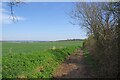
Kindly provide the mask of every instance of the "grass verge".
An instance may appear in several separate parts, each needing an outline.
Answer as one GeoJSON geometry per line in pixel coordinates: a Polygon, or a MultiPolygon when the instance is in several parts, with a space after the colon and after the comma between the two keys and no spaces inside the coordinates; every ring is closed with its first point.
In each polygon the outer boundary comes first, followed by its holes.
{"type": "Polygon", "coordinates": [[[20,54],[13,53],[15,54],[9,54],[8,56],[4,56],[2,60],[3,61],[2,64],[3,62],[2,69],[3,67],[2,72],[2,77],[5,78],[52,78],[52,74],[53,72],[59,64],[63,61],[78,48],[80,47],[72,46],[70,47],[63,48],[57,49],[48,49],[47,51],[39,52],[35,52],[27,54],[19,53],[20,54]]]}
{"type": "MultiPolygon", "coordinates": [[[[87,49],[83,49],[83,54],[84,58],[88,64],[89,64],[91,68],[94,72],[95,73],[97,73],[98,67],[98,66],[95,61],[94,61],[92,57],[88,51],[87,49]]],[[[97,74],[96,75],[97,77],[97,74]]]]}

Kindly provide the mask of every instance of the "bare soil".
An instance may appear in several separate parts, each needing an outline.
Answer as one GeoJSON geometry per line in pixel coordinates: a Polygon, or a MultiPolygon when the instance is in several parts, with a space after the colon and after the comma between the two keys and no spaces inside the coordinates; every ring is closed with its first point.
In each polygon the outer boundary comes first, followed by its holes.
{"type": "Polygon", "coordinates": [[[54,78],[91,78],[95,77],[95,73],[94,72],[91,68],[89,64],[87,64],[87,62],[85,60],[83,55],[83,51],[80,49],[79,49],[76,51],[71,55],[61,64],[60,65],[56,70],[53,75],[54,78]]]}

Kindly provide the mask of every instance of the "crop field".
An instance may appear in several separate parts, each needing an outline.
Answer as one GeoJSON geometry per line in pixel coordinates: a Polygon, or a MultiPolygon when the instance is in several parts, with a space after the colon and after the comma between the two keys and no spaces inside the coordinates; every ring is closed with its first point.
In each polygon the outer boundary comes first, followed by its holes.
{"type": "Polygon", "coordinates": [[[54,42],[3,42],[2,45],[2,77],[5,78],[51,78],[52,76],[52,74],[59,64],[65,60],[69,55],[73,53],[76,49],[81,47],[82,45],[82,41],[58,41],[54,42]]]}

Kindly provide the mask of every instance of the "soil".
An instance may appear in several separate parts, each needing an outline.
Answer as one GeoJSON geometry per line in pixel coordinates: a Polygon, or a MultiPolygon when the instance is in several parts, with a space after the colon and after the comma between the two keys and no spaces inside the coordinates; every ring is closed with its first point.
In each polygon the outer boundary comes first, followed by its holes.
{"type": "Polygon", "coordinates": [[[91,68],[89,64],[88,65],[84,58],[83,53],[84,52],[80,49],[79,49],[76,51],[71,55],[61,64],[60,65],[56,70],[53,75],[54,78],[94,78],[95,77],[95,73],[94,72],[91,68]]]}

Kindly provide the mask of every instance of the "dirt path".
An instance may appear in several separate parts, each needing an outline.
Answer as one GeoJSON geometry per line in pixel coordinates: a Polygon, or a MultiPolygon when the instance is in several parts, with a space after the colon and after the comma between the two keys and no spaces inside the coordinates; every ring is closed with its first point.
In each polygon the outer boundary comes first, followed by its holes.
{"type": "Polygon", "coordinates": [[[84,59],[83,55],[83,51],[80,49],[75,52],[70,56],[61,64],[60,65],[58,68],[58,70],[57,68],[53,75],[54,78],[93,78],[94,76],[94,74],[91,68],[89,67],[91,66],[87,64],[84,59]]]}

